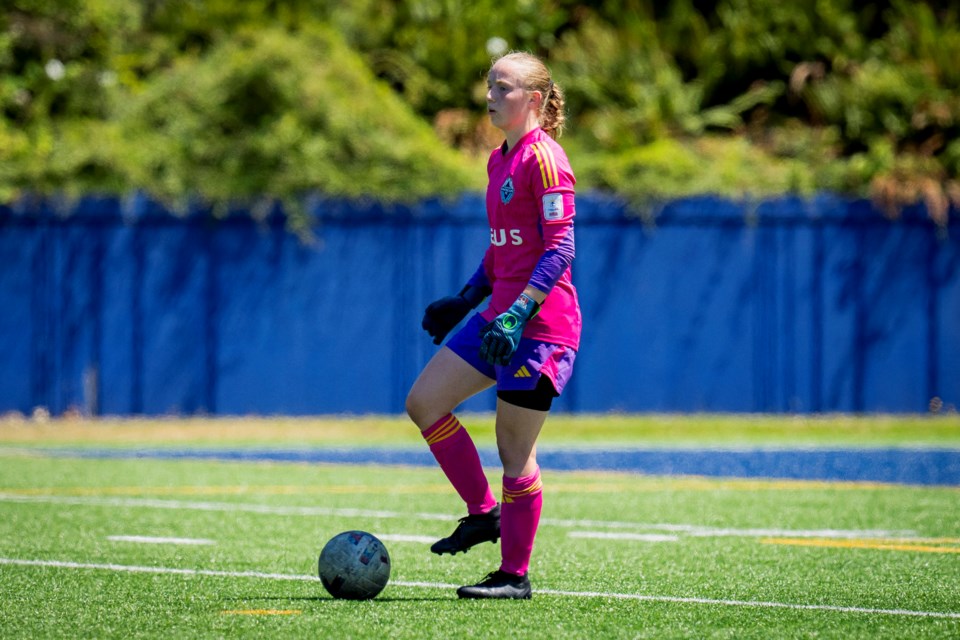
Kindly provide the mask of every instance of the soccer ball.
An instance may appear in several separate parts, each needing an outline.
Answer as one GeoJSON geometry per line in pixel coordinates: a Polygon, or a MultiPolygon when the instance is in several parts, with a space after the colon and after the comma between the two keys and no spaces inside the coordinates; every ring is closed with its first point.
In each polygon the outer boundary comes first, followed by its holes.
{"type": "Polygon", "coordinates": [[[318,563],[319,577],[324,587],[334,598],[357,600],[371,599],[378,595],[388,583],[390,572],[390,561],[388,553],[382,542],[372,534],[361,531],[346,531],[335,536],[328,541],[321,552],[318,563]]]}

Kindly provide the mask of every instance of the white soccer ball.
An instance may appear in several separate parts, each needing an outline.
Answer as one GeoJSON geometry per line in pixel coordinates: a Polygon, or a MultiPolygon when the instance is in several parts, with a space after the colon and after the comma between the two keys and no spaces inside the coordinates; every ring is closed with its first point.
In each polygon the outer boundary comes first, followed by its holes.
{"type": "Polygon", "coordinates": [[[388,553],[382,542],[372,534],[361,531],[346,531],[335,536],[328,541],[321,552],[318,563],[319,577],[324,587],[334,598],[357,600],[371,599],[378,595],[388,583],[390,572],[390,561],[388,553]]]}

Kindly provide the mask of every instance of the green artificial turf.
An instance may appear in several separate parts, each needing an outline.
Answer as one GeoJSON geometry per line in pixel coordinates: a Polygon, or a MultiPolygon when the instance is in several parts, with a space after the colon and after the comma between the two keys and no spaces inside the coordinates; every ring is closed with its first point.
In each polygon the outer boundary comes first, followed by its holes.
{"type": "MultiPolygon", "coordinates": [[[[530,602],[459,602],[454,587],[477,581],[499,564],[498,545],[484,544],[464,555],[438,557],[428,553],[429,541],[450,533],[463,508],[437,468],[47,457],[44,446],[62,446],[66,438],[8,438],[12,429],[39,429],[29,423],[0,429],[0,546],[0,638],[90,637],[103,638],[283,638],[956,638],[960,630],[960,488],[873,484],[660,477],[598,472],[544,472],[544,512],[530,571],[535,594],[530,602]],[[317,554],[330,536],[347,529],[362,529],[384,537],[392,562],[391,584],[373,601],[334,601],[315,578],[317,554]],[[132,541],[118,536],[204,540],[210,544],[132,541]]],[[[954,443],[955,424],[917,432],[915,424],[857,419],[846,428],[800,425],[789,420],[705,418],[703,423],[676,418],[642,419],[624,426],[557,417],[557,442],[714,442],[710,435],[739,424],[734,442],[798,442],[817,431],[817,442],[954,443]],[[880,437],[858,438],[860,431],[880,437]]],[[[159,436],[142,426],[142,439],[94,437],[96,446],[156,446],[159,436]]],[[[294,438],[270,440],[277,447],[325,440],[307,437],[299,424],[294,438]]],[[[192,442],[207,446],[213,441],[197,425],[192,442]]],[[[92,432],[117,427],[87,422],[82,427],[92,432]]],[[[488,469],[490,480],[499,494],[499,469],[488,469]]],[[[386,418],[386,431],[403,422],[386,418]]],[[[325,430],[319,419],[306,432],[325,430]]],[[[262,442],[246,433],[243,443],[262,442]]]]}
{"type": "MultiPolygon", "coordinates": [[[[793,416],[745,414],[703,415],[680,415],[566,414],[550,415],[539,439],[545,445],[610,446],[866,446],[927,446],[960,447],[960,415],[797,415],[793,416]]],[[[415,426],[404,416],[374,416],[284,417],[221,417],[210,419],[62,419],[38,421],[15,417],[0,418],[0,445],[154,447],[202,446],[207,447],[287,447],[332,445],[341,446],[419,446],[423,443],[415,426]]],[[[494,422],[493,414],[463,414],[459,418],[479,442],[493,444],[494,422]]]]}

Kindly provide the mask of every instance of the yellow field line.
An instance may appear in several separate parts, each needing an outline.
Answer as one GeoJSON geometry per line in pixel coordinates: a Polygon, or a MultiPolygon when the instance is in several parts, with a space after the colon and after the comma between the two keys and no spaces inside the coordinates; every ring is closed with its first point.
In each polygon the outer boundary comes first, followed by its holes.
{"type": "MultiPolygon", "coordinates": [[[[635,482],[570,484],[560,485],[554,482],[544,485],[549,489],[589,492],[658,491],[669,490],[716,491],[742,491],[829,490],[887,490],[895,488],[904,488],[904,485],[874,482],[784,480],[718,479],[698,477],[660,478],[640,476],[635,482]]],[[[954,489],[960,492],[960,488],[946,487],[934,487],[938,489],[954,489]]]]}
{"type": "Polygon", "coordinates": [[[222,615],[298,615],[302,613],[302,610],[286,610],[264,609],[252,609],[250,610],[226,610],[221,612],[222,615]]]}
{"type": "Polygon", "coordinates": [[[960,546],[936,546],[932,544],[917,544],[921,542],[951,545],[960,545],[960,539],[952,538],[933,538],[914,541],[900,540],[850,539],[826,539],[804,538],[800,539],[788,538],[764,538],[759,541],[766,544],[800,546],[824,548],[837,548],[906,551],[929,553],[960,553],[960,546]]]}

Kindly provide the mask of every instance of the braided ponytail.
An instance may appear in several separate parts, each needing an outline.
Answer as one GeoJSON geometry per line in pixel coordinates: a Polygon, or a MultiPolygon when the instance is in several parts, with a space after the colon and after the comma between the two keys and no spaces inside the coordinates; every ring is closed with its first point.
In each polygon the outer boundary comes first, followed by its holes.
{"type": "Polygon", "coordinates": [[[562,89],[554,82],[550,81],[542,103],[540,114],[540,120],[541,128],[555,139],[559,139],[562,134],[566,120],[564,95],[562,89]]]}

